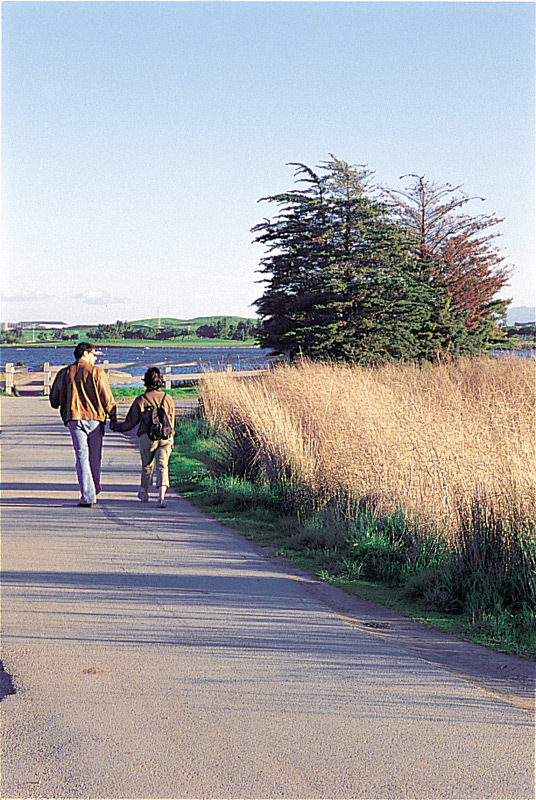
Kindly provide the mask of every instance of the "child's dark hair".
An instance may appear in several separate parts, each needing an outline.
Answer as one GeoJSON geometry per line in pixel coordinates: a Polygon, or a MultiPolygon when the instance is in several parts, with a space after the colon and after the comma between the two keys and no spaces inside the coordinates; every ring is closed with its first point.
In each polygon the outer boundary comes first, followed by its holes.
{"type": "Polygon", "coordinates": [[[150,367],[146,372],[143,379],[145,385],[147,390],[156,389],[160,389],[164,382],[164,378],[161,370],[156,367],[150,367]]]}

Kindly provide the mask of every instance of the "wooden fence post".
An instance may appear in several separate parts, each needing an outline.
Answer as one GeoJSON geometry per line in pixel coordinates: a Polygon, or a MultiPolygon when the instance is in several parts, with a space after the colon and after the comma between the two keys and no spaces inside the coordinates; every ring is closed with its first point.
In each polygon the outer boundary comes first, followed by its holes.
{"type": "Polygon", "coordinates": [[[13,363],[7,363],[5,366],[5,390],[7,394],[11,394],[14,387],[14,367],[13,363]]]}
{"type": "Polygon", "coordinates": [[[50,362],[45,362],[43,366],[44,375],[43,378],[43,394],[49,397],[52,383],[50,366],[50,362]]]}
{"type": "Polygon", "coordinates": [[[166,366],[165,369],[165,389],[167,390],[171,389],[171,366],[166,366]]]}

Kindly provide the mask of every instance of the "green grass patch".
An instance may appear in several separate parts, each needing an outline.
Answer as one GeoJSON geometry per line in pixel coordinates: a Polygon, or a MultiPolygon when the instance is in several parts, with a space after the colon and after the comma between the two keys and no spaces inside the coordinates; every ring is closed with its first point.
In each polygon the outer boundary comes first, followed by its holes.
{"type": "MultiPolygon", "coordinates": [[[[441,537],[425,530],[417,530],[399,513],[387,518],[376,515],[373,509],[355,507],[350,514],[347,501],[341,514],[341,505],[329,504],[315,510],[308,501],[300,504],[300,491],[287,476],[270,484],[256,473],[251,480],[234,473],[228,431],[214,431],[201,415],[191,414],[180,418],[177,423],[174,449],[170,464],[171,483],[194,503],[224,524],[240,531],[257,543],[268,546],[300,568],[354,595],[394,609],[415,620],[505,653],[536,660],[536,630],[533,574],[520,578],[522,561],[514,568],[515,575],[503,575],[473,563],[466,553],[455,552],[444,545],[441,537]]],[[[487,533],[491,542],[502,533],[499,526],[487,533]]],[[[531,553],[525,563],[533,563],[531,553]]]]}
{"type": "MultiPolygon", "coordinates": [[[[138,396],[142,395],[145,391],[145,387],[114,387],[112,390],[115,399],[133,399],[138,396]]],[[[166,393],[175,398],[192,398],[197,399],[198,395],[198,391],[197,386],[186,386],[182,387],[177,387],[166,390],[166,393]]]]}

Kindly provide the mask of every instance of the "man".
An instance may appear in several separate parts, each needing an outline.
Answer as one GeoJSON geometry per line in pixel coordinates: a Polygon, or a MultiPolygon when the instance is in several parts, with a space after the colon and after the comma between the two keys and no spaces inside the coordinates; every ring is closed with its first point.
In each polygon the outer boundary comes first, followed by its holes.
{"type": "Polygon", "coordinates": [[[80,342],[74,350],[76,362],[58,372],[51,388],[50,403],[53,408],[59,409],[63,421],[70,431],[76,457],[76,467],[81,496],[79,507],[90,508],[94,506],[101,488],[100,478],[103,438],[106,418],[107,414],[111,421],[116,421],[116,404],[103,368],[95,366],[97,358],[94,345],[87,342],[80,342]]]}

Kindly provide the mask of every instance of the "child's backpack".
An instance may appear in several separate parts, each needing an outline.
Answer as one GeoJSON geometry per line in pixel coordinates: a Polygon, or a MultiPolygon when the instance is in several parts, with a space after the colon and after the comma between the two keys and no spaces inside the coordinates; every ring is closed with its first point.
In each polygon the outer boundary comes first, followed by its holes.
{"type": "Polygon", "coordinates": [[[149,416],[147,432],[149,438],[153,441],[170,438],[173,434],[173,430],[168,416],[162,405],[163,401],[157,406],[148,406],[146,410],[149,416]]]}

